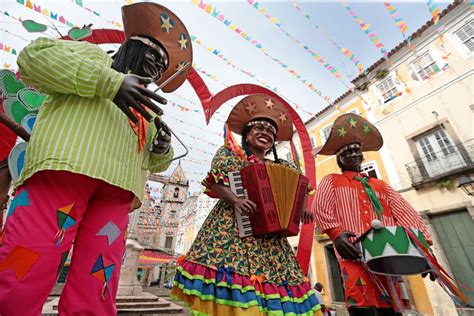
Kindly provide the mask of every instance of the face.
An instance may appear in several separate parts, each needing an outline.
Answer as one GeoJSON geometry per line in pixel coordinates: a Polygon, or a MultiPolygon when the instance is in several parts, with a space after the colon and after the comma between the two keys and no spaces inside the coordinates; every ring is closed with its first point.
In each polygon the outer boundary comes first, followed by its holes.
{"type": "Polygon", "coordinates": [[[356,147],[354,148],[350,148],[341,153],[338,157],[338,158],[341,163],[346,169],[347,170],[357,171],[361,164],[363,159],[363,156],[362,151],[360,147],[356,147]]]}
{"type": "Polygon", "coordinates": [[[149,48],[145,53],[143,65],[139,75],[145,77],[150,77],[155,79],[155,81],[161,77],[161,75],[165,70],[168,64],[168,58],[166,54],[161,54],[153,48],[149,48]]]}
{"type": "Polygon", "coordinates": [[[247,139],[251,147],[259,151],[266,152],[271,149],[274,143],[276,130],[274,126],[270,123],[266,122],[261,122],[263,123],[258,123],[252,126],[250,130],[247,135],[247,139]]]}

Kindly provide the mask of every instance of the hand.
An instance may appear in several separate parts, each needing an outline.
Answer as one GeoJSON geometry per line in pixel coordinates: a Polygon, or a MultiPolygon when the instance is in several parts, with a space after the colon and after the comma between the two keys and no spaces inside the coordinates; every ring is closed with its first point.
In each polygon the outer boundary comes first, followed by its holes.
{"type": "Polygon", "coordinates": [[[437,279],[437,275],[432,271],[428,271],[430,272],[426,272],[421,274],[422,278],[425,278],[428,274],[431,281],[435,281],[437,279]]]}
{"type": "Polygon", "coordinates": [[[249,216],[255,211],[256,211],[257,206],[255,203],[248,199],[238,199],[238,200],[234,202],[233,206],[235,211],[243,215],[249,216]]]}
{"type": "Polygon", "coordinates": [[[158,117],[156,117],[154,121],[155,125],[157,129],[157,136],[154,138],[151,151],[154,153],[160,154],[167,153],[169,150],[171,143],[171,131],[165,122],[164,122],[158,117]]]}
{"type": "Polygon", "coordinates": [[[353,232],[345,231],[344,230],[334,241],[334,246],[341,257],[345,259],[351,260],[355,260],[361,258],[361,254],[349,240],[350,237],[356,237],[356,236],[353,232]]]}
{"type": "Polygon", "coordinates": [[[314,216],[313,212],[309,211],[306,208],[303,212],[302,216],[302,220],[303,224],[308,224],[313,222],[314,220],[314,216]]]}
{"type": "Polygon", "coordinates": [[[153,78],[146,78],[135,75],[127,74],[113,101],[127,116],[135,125],[138,121],[137,117],[133,114],[130,108],[132,108],[139,112],[143,117],[149,121],[152,119],[152,115],[143,107],[145,107],[156,113],[158,115],[162,115],[163,113],[162,109],[154,104],[150,99],[152,99],[164,105],[167,104],[167,100],[155,93],[149,90],[145,86],[153,82],[153,78]]]}

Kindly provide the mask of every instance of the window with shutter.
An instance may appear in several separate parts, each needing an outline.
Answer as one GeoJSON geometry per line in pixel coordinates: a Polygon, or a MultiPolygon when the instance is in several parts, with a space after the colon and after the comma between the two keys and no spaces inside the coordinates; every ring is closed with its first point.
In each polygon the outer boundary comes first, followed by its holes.
{"type": "Polygon", "coordinates": [[[474,50],[474,20],[470,20],[458,30],[454,33],[460,41],[468,50],[471,54],[474,50]]]}

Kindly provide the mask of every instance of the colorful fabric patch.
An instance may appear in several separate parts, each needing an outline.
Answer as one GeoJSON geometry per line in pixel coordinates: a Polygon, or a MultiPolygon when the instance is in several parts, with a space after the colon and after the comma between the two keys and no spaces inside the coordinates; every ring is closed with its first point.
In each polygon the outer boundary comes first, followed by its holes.
{"type": "Polygon", "coordinates": [[[110,246],[117,238],[120,234],[120,230],[116,224],[111,221],[110,220],[107,224],[102,227],[96,235],[97,236],[106,236],[108,240],[108,245],[110,246]]]}
{"type": "Polygon", "coordinates": [[[108,285],[108,283],[112,275],[115,265],[116,264],[105,265],[104,262],[102,254],[100,254],[93,267],[90,273],[91,275],[99,280],[103,283],[102,298],[103,300],[105,297],[105,292],[109,290],[108,285]]]}
{"type": "Polygon", "coordinates": [[[64,238],[65,232],[65,230],[75,225],[76,223],[76,215],[74,209],[74,203],[62,207],[57,210],[57,221],[59,230],[58,231],[55,236],[56,242],[56,247],[58,247],[64,238]]]}
{"type": "Polygon", "coordinates": [[[0,272],[11,268],[14,270],[16,277],[18,281],[22,280],[27,273],[38,259],[40,254],[21,246],[16,246],[0,264],[0,272]]]}
{"type": "Polygon", "coordinates": [[[11,216],[15,211],[17,207],[22,206],[30,206],[29,195],[28,197],[28,192],[25,188],[25,190],[19,193],[12,201],[9,208],[7,218],[11,216]]]}

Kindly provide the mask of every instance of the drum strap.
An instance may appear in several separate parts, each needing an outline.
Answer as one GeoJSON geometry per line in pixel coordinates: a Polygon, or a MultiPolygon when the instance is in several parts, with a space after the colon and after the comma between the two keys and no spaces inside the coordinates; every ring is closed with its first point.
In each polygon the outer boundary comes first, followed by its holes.
{"type": "Polygon", "coordinates": [[[378,219],[382,221],[382,217],[383,207],[380,201],[372,188],[369,183],[369,179],[366,177],[359,178],[361,177],[354,176],[354,180],[361,182],[365,189],[365,191],[371,202],[371,203],[375,210],[377,214],[378,219]]]}

